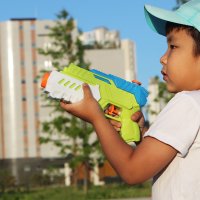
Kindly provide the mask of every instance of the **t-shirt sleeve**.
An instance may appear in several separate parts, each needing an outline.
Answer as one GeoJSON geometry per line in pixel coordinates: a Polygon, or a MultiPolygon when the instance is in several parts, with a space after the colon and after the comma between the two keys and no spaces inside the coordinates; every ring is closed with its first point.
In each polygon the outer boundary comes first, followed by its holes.
{"type": "Polygon", "coordinates": [[[184,93],[179,93],[175,95],[175,96],[160,113],[155,121],[149,129],[145,134],[144,137],[149,136],[153,137],[171,146],[177,150],[183,158],[187,154],[190,147],[194,141],[196,137],[199,128],[200,118],[200,112],[198,107],[190,96],[184,93]]]}

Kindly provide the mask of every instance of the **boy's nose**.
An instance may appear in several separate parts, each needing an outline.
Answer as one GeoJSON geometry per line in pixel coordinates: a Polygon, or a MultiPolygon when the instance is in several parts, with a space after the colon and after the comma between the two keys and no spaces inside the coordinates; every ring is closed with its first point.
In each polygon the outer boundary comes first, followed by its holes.
{"type": "Polygon", "coordinates": [[[162,65],[166,65],[167,63],[167,57],[166,53],[160,58],[160,62],[162,65]]]}

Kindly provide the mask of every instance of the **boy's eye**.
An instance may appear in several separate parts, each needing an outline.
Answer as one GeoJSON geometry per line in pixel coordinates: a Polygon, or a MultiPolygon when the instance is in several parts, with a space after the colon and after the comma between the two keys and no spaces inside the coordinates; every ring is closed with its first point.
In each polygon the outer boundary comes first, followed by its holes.
{"type": "Polygon", "coordinates": [[[177,47],[174,45],[170,45],[170,49],[175,49],[177,47]]]}

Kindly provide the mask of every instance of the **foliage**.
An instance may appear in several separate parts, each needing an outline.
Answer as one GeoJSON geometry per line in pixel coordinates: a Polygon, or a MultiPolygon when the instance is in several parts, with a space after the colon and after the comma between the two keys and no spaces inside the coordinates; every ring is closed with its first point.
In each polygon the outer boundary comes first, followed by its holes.
{"type": "Polygon", "coordinates": [[[165,83],[162,81],[158,80],[158,97],[154,100],[157,101],[161,101],[166,105],[169,101],[174,95],[173,94],[168,92],[167,90],[166,83],[165,83]]]}
{"type": "Polygon", "coordinates": [[[149,181],[145,183],[133,186],[129,186],[124,184],[114,184],[102,186],[92,186],[88,192],[87,194],[83,193],[79,188],[76,189],[72,187],[58,187],[42,189],[38,189],[34,191],[32,191],[28,193],[8,193],[1,196],[0,195],[0,200],[33,200],[31,199],[38,200],[63,200],[67,199],[80,200],[90,200],[105,199],[124,198],[145,197],[150,197],[151,193],[151,184],[149,181]]]}
{"type": "Polygon", "coordinates": [[[0,192],[3,193],[8,189],[9,189],[15,186],[15,179],[8,170],[0,170],[0,192]]]}
{"type": "Polygon", "coordinates": [[[90,65],[84,61],[84,47],[78,36],[81,32],[77,30],[75,20],[70,16],[66,10],[62,10],[57,16],[57,21],[56,19],[55,26],[49,28],[49,32],[48,36],[52,44],[44,49],[40,48],[38,50],[39,54],[41,54],[45,56],[50,56],[52,59],[52,65],[58,70],[62,70],[68,64],[72,62],[80,66],[87,68],[90,65]]]}
{"type": "Polygon", "coordinates": [[[50,169],[47,169],[46,173],[37,172],[37,173],[32,174],[30,182],[32,187],[40,187],[54,185],[64,185],[64,180],[65,178],[63,173],[59,172],[60,171],[54,168],[50,169]]]}
{"type": "Polygon", "coordinates": [[[150,104],[149,107],[148,105],[147,111],[149,114],[154,115],[158,115],[160,112],[164,107],[170,100],[174,95],[174,94],[168,92],[167,89],[165,82],[161,81],[160,80],[158,76],[157,76],[152,79],[153,83],[153,84],[157,86],[157,94],[155,98],[153,99],[154,103],[158,104],[157,105],[156,110],[152,109],[150,104]]]}
{"type": "MultiPolygon", "coordinates": [[[[44,134],[40,138],[40,143],[51,143],[57,147],[62,155],[68,158],[69,164],[73,171],[73,181],[76,185],[76,167],[83,163],[86,169],[85,179],[88,179],[87,175],[88,176],[92,161],[92,154],[100,149],[99,144],[96,139],[91,140],[91,136],[93,132],[92,126],[75,117],[71,116],[62,110],[59,105],[59,102],[52,100],[46,98],[46,94],[43,97],[46,103],[44,106],[51,107],[50,120],[42,122],[42,130],[44,134]]],[[[51,43],[48,47],[43,49],[41,48],[38,49],[39,54],[50,57],[54,68],[59,71],[65,67],[69,65],[69,63],[74,63],[84,68],[88,69],[89,63],[84,62],[84,47],[79,39],[80,31],[76,28],[76,24],[74,20],[68,13],[66,10],[62,10],[57,16],[57,19],[54,26],[49,28],[49,32],[48,37],[51,43]]],[[[97,154],[101,156],[101,154],[95,153],[97,154]]]]}

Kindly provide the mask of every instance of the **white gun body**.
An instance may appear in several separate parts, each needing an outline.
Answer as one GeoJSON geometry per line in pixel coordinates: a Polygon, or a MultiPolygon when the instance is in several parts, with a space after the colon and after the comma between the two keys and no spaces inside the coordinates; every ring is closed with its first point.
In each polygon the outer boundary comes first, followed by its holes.
{"type": "MultiPolygon", "coordinates": [[[[75,103],[83,99],[83,93],[82,86],[83,82],[79,80],[57,71],[52,71],[48,79],[44,92],[48,93],[49,97],[56,99],[61,99],[67,102],[75,103]]],[[[94,97],[98,102],[101,98],[99,90],[99,85],[93,85],[89,84],[89,86],[94,97]]]]}

